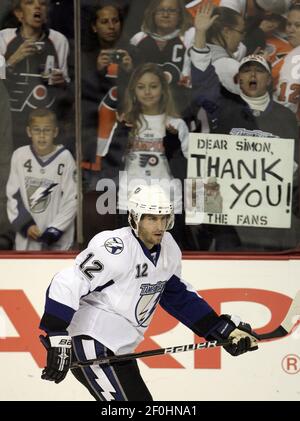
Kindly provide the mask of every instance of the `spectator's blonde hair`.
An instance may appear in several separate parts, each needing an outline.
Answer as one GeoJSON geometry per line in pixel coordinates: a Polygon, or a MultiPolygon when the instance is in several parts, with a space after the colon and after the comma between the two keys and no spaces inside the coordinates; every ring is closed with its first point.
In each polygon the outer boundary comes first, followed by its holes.
{"type": "MultiPolygon", "coordinates": [[[[141,29],[147,33],[156,33],[155,14],[157,8],[159,7],[162,0],[152,0],[146,10],[145,9],[144,18],[141,29]]],[[[180,35],[183,35],[186,30],[192,26],[192,18],[186,9],[183,0],[176,0],[177,4],[177,8],[179,9],[179,17],[178,28],[180,31],[180,35]]]]}
{"type": "Polygon", "coordinates": [[[55,113],[51,110],[44,108],[38,108],[34,110],[29,114],[28,123],[29,127],[32,123],[34,118],[38,118],[47,117],[52,120],[53,125],[56,127],[57,127],[57,118],[55,113]]]}
{"type": "Polygon", "coordinates": [[[143,113],[141,105],[137,99],[135,90],[138,82],[144,74],[149,73],[156,75],[160,81],[162,93],[159,103],[158,113],[160,114],[164,113],[169,116],[174,117],[178,117],[171,92],[165,75],[159,65],[152,63],[141,64],[132,74],[125,94],[124,111],[125,121],[133,126],[132,134],[136,135],[140,127],[142,127],[143,120],[142,115],[143,113]]]}

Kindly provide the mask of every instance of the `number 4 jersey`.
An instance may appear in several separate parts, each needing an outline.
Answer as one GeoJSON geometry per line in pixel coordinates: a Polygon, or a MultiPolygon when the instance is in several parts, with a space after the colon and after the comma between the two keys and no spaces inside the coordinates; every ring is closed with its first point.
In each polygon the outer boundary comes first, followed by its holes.
{"type": "Polygon", "coordinates": [[[71,153],[59,144],[55,151],[42,159],[36,154],[31,146],[20,147],[13,153],[9,178],[7,185],[7,205],[8,217],[16,232],[16,250],[41,250],[43,247],[41,242],[32,240],[25,235],[30,225],[37,225],[42,234],[50,226],[63,232],[62,237],[49,248],[64,250],[69,249],[73,243],[74,235],[74,221],[77,203],[76,194],[75,163],[71,153]]]}

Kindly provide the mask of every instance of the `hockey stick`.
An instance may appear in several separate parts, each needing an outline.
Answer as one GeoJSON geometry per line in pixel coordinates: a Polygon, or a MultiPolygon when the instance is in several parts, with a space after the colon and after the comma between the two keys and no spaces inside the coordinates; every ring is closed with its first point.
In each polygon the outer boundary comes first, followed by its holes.
{"type": "Polygon", "coordinates": [[[215,341],[209,341],[200,343],[170,347],[166,348],[162,348],[135,353],[131,353],[119,355],[115,355],[87,360],[88,361],[74,361],[71,365],[70,369],[81,367],[95,365],[111,364],[119,362],[124,361],[140,358],[153,356],[166,354],[170,354],[189,351],[206,349],[229,345],[231,342],[230,340],[226,340],[221,342],[215,341]]]}
{"type": "MultiPolygon", "coordinates": [[[[115,355],[106,357],[102,357],[85,361],[75,361],[71,364],[71,368],[75,368],[94,365],[111,364],[118,362],[134,359],[159,355],[183,352],[195,350],[214,348],[227,345],[231,343],[230,339],[222,342],[212,341],[186,345],[177,346],[146,351],[138,353],[131,353],[120,355],[115,355]]],[[[300,290],[299,290],[292,302],[286,316],[280,326],[271,332],[259,335],[253,331],[254,336],[259,340],[273,339],[286,336],[291,332],[293,327],[300,319],[300,290]]]]}
{"type": "Polygon", "coordinates": [[[300,317],[300,289],[296,294],[296,295],[291,304],[287,314],[280,326],[271,332],[259,335],[258,336],[259,340],[271,339],[276,338],[283,337],[287,335],[291,332],[294,325],[298,324],[300,317]]]}

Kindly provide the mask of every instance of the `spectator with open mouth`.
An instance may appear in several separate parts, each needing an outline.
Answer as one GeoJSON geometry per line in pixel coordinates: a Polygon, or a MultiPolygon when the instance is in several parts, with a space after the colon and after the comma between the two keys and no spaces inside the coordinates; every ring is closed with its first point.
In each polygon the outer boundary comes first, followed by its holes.
{"type": "Polygon", "coordinates": [[[0,31],[0,52],[6,59],[7,88],[10,96],[10,106],[13,118],[13,139],[15,148],[25,145],[24,132],[29,113],[35,108],[44,107],[54,109],[60,98],[66,95],[65,89],[69,81],[67,66],[67,60],[69,49],[68,42],[64,35],[46,27],[49,0],[34,0],[30,2],[23,0],[13,0],[13,12],[20,23],[17,28],[8,28],[0,31]]]}
{"type": "MultiPolygon", "coordinates": [[[[195,18],[196,33],[194,46],[191,51],[192,69],[192,80],[194,100],[198,107],[203,106],[207,112],[210,125],[210,131],[214,133],[244,136],[255,136],[255,140],[261,137],[295,139],[294,158],[294,177],[293,210],[296,215],[298,211],[297,205],[298,185],[298,151],[299,151],[297,122],[295,116],[290,110],[274,101],[271,94],[272,88],[272,81],[271,68],[263,56],[255,54],[247,56],[240,62],[236,80],[239,87],[239,95],[232,94],[222,89],[220,81],[214,67],[211,63],[211,52],[209,47],[206,43],[206,33],[216,18],[213,14],[212,5],[206,5],[201,8],[195,18]]],[[[269,251],[279,250],[296,247],[298,241],[296,231],[299,221],[297,217],[292,215],[292,227],[288,229],[265,228],[255,227],[241,227],[235,228],[227,226],[209,226],[207,230],[214,230],[214,235],[217,239],[216,243],[219,250],[239,249],[269,251]]]]}

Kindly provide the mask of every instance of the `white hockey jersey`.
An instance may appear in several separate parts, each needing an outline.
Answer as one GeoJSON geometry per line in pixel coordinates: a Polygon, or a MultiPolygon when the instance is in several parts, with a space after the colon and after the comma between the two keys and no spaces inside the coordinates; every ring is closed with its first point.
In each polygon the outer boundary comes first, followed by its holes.
{"type": "Polygon", "coordinates": [[[199,295],[192,286],[181,279],[181,253],[171,234],[165,233],[161,243],[153,256],[133,233],[130,227],[110,231],[105,231],[95,236],[90,242],[87,249],[83,251],[77,256],[74,266],[63,270],[55,276],[47,292],[45,311],[40,327],[49,333],[49,325],[53,330],[53,320],[62,320],[62,324],[56,326],[56,332],[62,331],[63,323],[71,336],[87,335],[99,341],[116,354],[132,352],[142,340],[145,332],[151,320],[158,303],[168,312],[189,327],[213,310],[199,295]],[[52,320],[47,327],[47,315],[52,320]]]}
{"type": "Polygon", "coordinates": [[[274,95],[274,100],[283,105],[287,107],[296,114],[298,122],[300,122],[300,104],[299,100],[300,90],[300,46],[295,48],[287,54],[283,60],[280,64],[280,67],[278,81],[274,95]]]}
{"type": "MultiPolygon", "coordinates": [[[[118,201],[119,209],[127,210],[127,206],[128,198],[131,193],[141,182],[145,181],[149,184],[155,180],[160,184],[164,179],[166,183],[173,179],[163,143],[163,139],[166,134],[166,127],[171,126],[178,131],[178,137],[180,141],[182,153],[187,159],[189,134],[188,128],[184,120],[160,114],[161,115],[143,115],[142,119],[143,125],[140,129],[137,137],[129,141],[129,148],[125,160],[125,171],[120,174],[118,201]]],[[[176,211],[181,209],[181,188],[179,185],[174,193],[174,207],[176,211]]]]}
{"type": "Polygon", "coordinates": [[[44,162],[36,154],[31,146],[24,146],[17,149],[12,156],[10,173],[7,185],[7,209],[9,219],[16,231],[16,250],[42,250],[42,243],[30,239],[24,236],[23,229],[32,223],[37,225],[42,233],[50,226],[64,232],[61,238],[47,249],[56,250],[66,250],[70,248],[74,240],[74,220],[76,213],[77,202],[76,173],[75,162],[70,152],[61,145],[58,145],[55,152],[44,162]]]}

